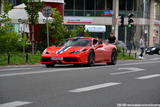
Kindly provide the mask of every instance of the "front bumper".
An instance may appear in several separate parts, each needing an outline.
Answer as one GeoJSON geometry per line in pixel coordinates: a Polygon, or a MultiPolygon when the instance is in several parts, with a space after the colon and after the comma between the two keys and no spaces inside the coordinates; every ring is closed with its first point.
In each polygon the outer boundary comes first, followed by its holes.
{"type": "Polygon", "coordinates": [[[47,54],[42,54],[41,59],[41,64],[49,64],[55,62],[53,63],[62,64],[87,64],[88,60],[88,54],[86,53],[82,53],[84,54],[78,54],[64,55],[59,55],[61,54],[57,55],[47,54]],[[63,57],[63,60],[53,60],[53,57],[63,57]]]}

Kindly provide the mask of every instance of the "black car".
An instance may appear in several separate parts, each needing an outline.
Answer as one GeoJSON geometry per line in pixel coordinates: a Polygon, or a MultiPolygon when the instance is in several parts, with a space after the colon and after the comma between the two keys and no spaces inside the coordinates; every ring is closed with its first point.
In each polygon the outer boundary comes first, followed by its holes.
{"type": "Polygon", "coordinates": [[[150,47],[145,50],[145,53],[151,55],[156,54],[160,55],[160,44],[158,45],[157,45],[154,47],[150,47]]]}

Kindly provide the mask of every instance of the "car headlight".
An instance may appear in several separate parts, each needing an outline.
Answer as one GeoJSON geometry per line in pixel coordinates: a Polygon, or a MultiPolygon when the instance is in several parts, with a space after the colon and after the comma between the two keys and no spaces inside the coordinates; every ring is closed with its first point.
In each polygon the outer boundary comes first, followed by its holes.
{"type": "Polygon", "coordinates": [[[46,48],[43,52],[43,54],[49,54],[49,53],[46,48]]]}
{"type": "Polygon", "coordinates": [[[153,51],[156,49],[156,48],[155,47],[150,50],[153,51]]]}
{"type": "Polygon", "coordinates": [[[72,54],[78,54],[76,53],[87,51],[87,49],[83,48],[72,52],[70,53],[72,54]]]}

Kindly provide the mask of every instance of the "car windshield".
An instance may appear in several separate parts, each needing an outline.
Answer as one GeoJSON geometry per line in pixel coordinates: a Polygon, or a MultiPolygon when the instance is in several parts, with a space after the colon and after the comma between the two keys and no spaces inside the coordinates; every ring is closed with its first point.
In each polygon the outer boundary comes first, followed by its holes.
{"type": "Polygon", "coordinates": [[[59,47],[64,46],[77,46],[84,47],[90,45],[91,41],[90,39],[79,38],[75,38],[73,39],[69,39],[63,42],[58,45],[59,47]]]}

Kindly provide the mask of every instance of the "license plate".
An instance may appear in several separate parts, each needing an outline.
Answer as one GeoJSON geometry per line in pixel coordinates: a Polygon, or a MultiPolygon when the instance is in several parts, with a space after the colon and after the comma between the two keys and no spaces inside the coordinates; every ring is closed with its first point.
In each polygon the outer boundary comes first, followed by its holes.
{"type": "Polygon", "coordinates": [[[51,60],[63,60],[63,57],[51,57],[51,60]]]}

